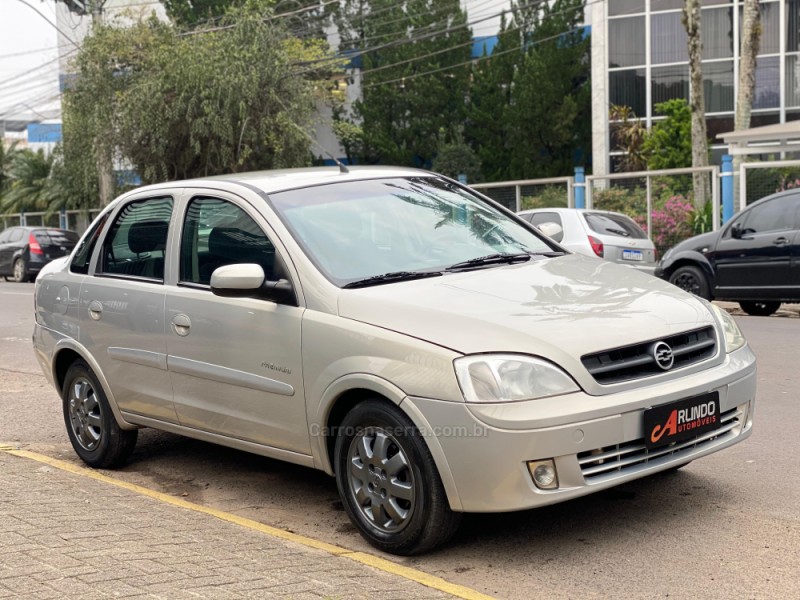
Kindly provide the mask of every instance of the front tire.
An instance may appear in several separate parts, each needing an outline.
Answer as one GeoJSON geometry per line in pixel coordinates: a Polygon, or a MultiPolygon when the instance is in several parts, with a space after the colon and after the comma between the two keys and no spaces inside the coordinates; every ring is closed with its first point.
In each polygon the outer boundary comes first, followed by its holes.
{"type": "Polygon", "coordinates": [[[337,485],[345,510],[364,538],[379,550],[400,555],[414,555],[433,549],[449,540],[457,529],[462,515],[451,511],[435,463],[419,431],[400,409],[386,401],[368,400],[359,404],[345,417],[335,444],[334,456],[337,485]]]}
{"type": "Polygon", "coordinates": [[[69,368],[66,375],[62,392],[63,410],[68,436],[76,453],[88,465],[97,468],[110,468],[119,466],[125,463],[133,451],[138,437],[138,430],[124,430],[119,427],[101,385],[90,367],[83,360],[77,360],[69,368]]]}
{"type": "Polygon", "coordinates": [[[743,301],[739,303],[743,311],[752,316],[769,316],[777,311],[781,304],[780,302],[774,301],[743,301]]]}
{"type": "Polygon", "coordinates": [[[18,283],[27,282],[29,277],[27,265],[26,261],[22,258],[18,258],[14,261],[13,270],[13,281],[18,283]]]}
{"type": "Polygon", "coordinates": [[[705,274],[698,267],[691,265],[685,265],[675,270],[669,277],[669,282],[683,290],[707,300],[711,300],[710,286],[705,274]]]}

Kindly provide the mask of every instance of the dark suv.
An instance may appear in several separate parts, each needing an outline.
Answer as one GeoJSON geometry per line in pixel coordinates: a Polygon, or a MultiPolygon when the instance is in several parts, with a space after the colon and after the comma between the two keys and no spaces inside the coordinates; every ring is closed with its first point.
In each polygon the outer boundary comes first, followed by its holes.
{"type": "Polygon", "coordinates": [[[79,238],[78,234],[72,231],[54,228],[28,227],[21,226],[10,228],[0,232],[0,274],[7,280],[12,279],[17,282],[32,281],[44,265],[52,260],[70,253],[76,244],[79,238]]]}
{"type": "Polygon", "coordinates": [[[775,312],[782,302],[800,302],[800,189],[780,192],[757,201],[739,213],[722,229],[690,238],[666,252],[656,269],[655,275],[703,298],[738,301],[743,310],[751,315],[766,316],[775,312]]]}

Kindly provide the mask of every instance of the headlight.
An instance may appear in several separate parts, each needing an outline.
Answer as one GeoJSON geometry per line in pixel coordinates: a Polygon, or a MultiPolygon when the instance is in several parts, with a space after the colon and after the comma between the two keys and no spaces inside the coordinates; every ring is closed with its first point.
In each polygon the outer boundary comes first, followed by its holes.
{"type": "Polygon", "coordinates": [[[471,402],[503,402],[527,400],[575,392],[581,390],[570,376],[554,365],[543,360],[522,355],[504,354],[463,356],[454,361],[455,371],[466,401],[471,402]]]}
{"type": "Polygon", "coordinates": [[[747,342],[734,319],[726,311],[711,303],[707,304],[722,326],[724,334],[725,349],[728,354],[742,347],[747,342]]]}

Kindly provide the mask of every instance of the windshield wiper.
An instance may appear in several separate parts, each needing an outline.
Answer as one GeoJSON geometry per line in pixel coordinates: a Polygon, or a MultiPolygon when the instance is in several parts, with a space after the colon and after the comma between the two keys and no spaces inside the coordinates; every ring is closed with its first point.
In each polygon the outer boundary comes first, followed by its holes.
{"type": "Polygon", "coordinates": [[[514,254],[508,253],[497,253],[471,259],[451,265],[445,270],[450,271],[459,270],[485,266],[523,262],[529,261],[533,254],[527,252],[514,254]]]}
{"type": "Polygon", "coordinates": [[[431,277],[441,276],[443,274],[438,271],[416,272],[410,271],[397,271],[369,277],[348,283],[342,286],[344,288],[357,288],[403,281],[407,281],[431,277]]]}

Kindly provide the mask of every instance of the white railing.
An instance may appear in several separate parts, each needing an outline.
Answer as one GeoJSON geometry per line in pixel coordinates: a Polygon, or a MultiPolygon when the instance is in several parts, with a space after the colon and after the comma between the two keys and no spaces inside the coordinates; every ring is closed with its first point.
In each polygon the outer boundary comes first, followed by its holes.
{"type": "MultiPolygon", "coordinates": [[[[564,202],[557,205],[571,208],[575,207],[574,194],[574,177],[559,177],[474,184],[469,187],[503,204],[508,208],[517,212],[526,208],[526,201],[541,197],[542,193],[549,188],[558,188],[564,185],[564,202]]],[[[543,208],[551,206],[535,206],[543,208]]]]}
{"type": "Polygon", "coordinates": [[[69,210],[48,214],[44,212],[32,212],[0,214],[0,230],[15,226],[50,227],[69,229],[82,234],[101,209],[97,208],[88,211],[78,210],[69,210]]]}
{"type": "MultiPolygon", "coordinates": [[[[756,200],[780,191],[783,183],[778,175],[772,182],[767,181],[755,182],[751,179],[748,184],[748,172],[767,169],[789,169],[797,173],[796,177],[788,179],[800,178],[800,160],[785,160],[781,161],[743,162],[739,165],[739,183],[738,197],[739,205],[736,210],[742,210],[747,206],[748,198],[756,200]]],[[[800,187],[800,185],[793,182],[789,187],[800,187]]]]}

